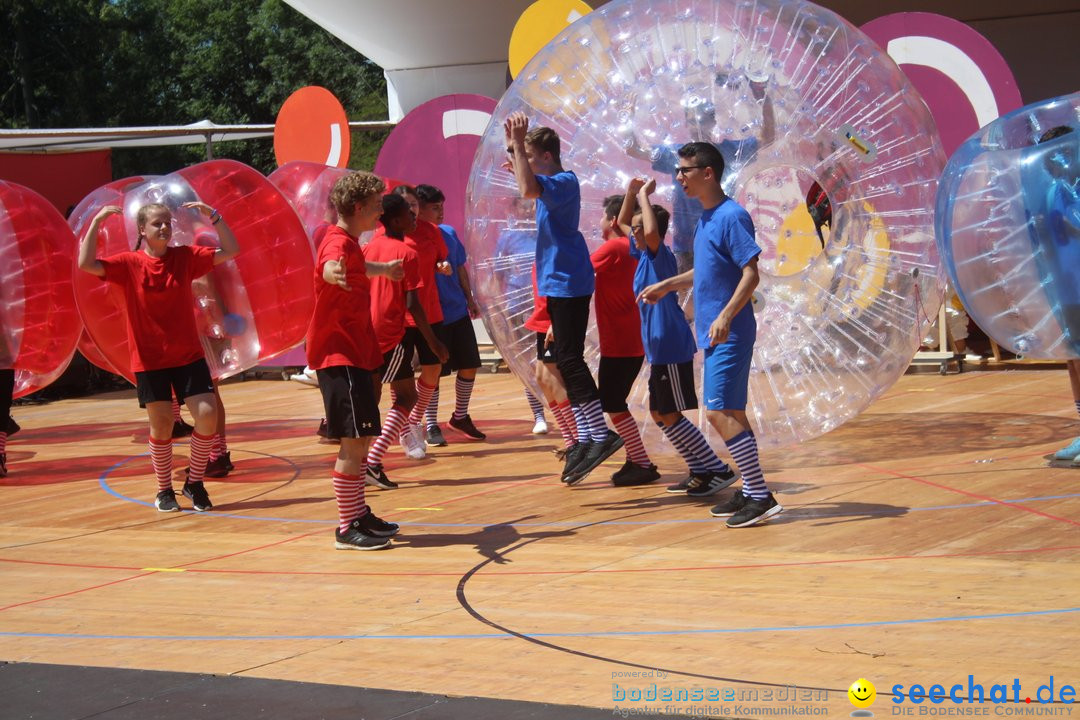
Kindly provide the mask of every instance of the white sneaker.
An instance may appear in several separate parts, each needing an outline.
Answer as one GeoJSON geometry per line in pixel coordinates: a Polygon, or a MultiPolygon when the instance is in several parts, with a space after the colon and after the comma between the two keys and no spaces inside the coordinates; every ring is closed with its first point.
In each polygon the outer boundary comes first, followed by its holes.
{"type": "Polygon", "coordinates": [[[318,387],[318,382],[316,378],[305,373],[301,372],[290,376],[290,380],[292,380],[311,387],[318,387]]]}
{"type": "Polygon", "coordinates": [[[532,430],[532,434],[540,435],[547,434],[549,430],[548,426],[545,419],[541,418],[536,420],[532,430]]]}
{"type": "Polygon", "coordinates": [[[426,456],[426,444],[422,439],[418,427],[410,424],[402,431],[400,438],[401,445],[407,457],[416,460],[424,459],[426,456]]]}

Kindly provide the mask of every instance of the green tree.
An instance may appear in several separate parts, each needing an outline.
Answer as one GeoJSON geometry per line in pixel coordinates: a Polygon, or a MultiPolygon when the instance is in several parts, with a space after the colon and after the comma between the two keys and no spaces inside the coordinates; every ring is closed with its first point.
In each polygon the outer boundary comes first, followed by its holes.
{"type": "MultiPolygon", "coordinates": [[[[173,125],[208,119],[219,124],[272,123],[283,102],[295,90],[308,84],[325,86],[339,98],[351,120],[382,120],[387,114],[385,79],[377,66],[279,0],[245,0],[223,3],[213,0],[0,0],[0,26],[7,26],[0,59],[0,127],[63,127],[173,125]]],[[[205,148],[202,144],[115,150],[113,158],[114,175],[161,174],[205,159],[205,148]]],[[[213,155],[236,159],[267,173],[275,167],[271,139],[216,143],[213,155]]],[[[353,132],[350,167],[371,168],[387,133],[353,132]]]]}

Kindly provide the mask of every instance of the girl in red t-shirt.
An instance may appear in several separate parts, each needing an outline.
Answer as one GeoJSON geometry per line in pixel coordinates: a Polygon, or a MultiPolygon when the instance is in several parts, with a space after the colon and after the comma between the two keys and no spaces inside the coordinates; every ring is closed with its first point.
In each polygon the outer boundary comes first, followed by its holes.
{"type": "Polygon", "coordinates": [[[80,246],[78,267],[113,284],[124,294],[128,340],[140,407],[145,407],[149,416],[151,461],[159,487],[154,506],[163,513],[180,511],[172,485],[172,395],[186,403],[196,425],[191,435],[188,479],[181,490],[199,512],[213,507],[202,482],[214,439],[218,410],[210,373],[196,329],[191,282],[238,253],[237,241],[218,211],[201,202],[189,202],[181,206],[201,212],[213,224],[220,240],[220,248],[189,246],[170,246],[173,218],[168,206],[149,203],[138,210],[136,222],[139,237],[134,250],[97,259],[97,241],[101,227],[110,216],[123,213],[119,206],[106,206],[94,217],[80,246]]]}

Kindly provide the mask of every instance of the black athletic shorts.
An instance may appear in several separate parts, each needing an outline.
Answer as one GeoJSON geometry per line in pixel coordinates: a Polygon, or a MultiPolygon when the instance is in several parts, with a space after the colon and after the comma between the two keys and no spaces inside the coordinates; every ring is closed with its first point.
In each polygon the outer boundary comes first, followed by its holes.
{"type": "Polygon", "coordinates": [[[555,344],[545,345],[546,336],[546,332],[536,332],[537,344],[537,360],[544,363],[552,364],[556,363],[555,344]]]}
{"type": "Polygon", "coordinates": [[[145,408],[149,402],[171,402],[174,392],[178,402],[183,404],[188,397],[215,392],[209,369],[205,359],[201,358],[186,365],[149,371],[135,372],[137,395],[140,407],[145,408]]]}
{"type": "Polygon", "coordinates": [[[453,371],[481,368],[481,362],[475,332],[471,317],[467,316],[450,323],[443,323],[437,332],[437,336],[447,348],[449,355],[448,361],[443,367],[442,376],[448,376],[453,371]]]}
{"type": "Polygon", "coordinates": [[[666,414],[698,408],[698,403],[696,395],[693,359],[684,363],[652,366],[649,382],[649,407],[651,411],[666,414]]]}
{"type": "Polygon", "coordinates": [[[380,378],[381,385],[403,380],[414,378],[412,361],[414,350],[410,334],[406,332],[399,344],[383,355],[384,364],[376,372],[376,376],[380,378]]]}
{"type": "Polygon", "coordinates": [[[324,404],[324,410],[327,423],[327,437],[331,439],[369,437],[378,436],[381,432],[379,408],[375,396],[371,372],[354,366],[332,366],[316,371],[324,404]]]}
{"type": "Polygon", "coordinates": [[[601,356],[598,369],[598,388],[603,412],[610,414],[628,412],[627,399],[644,361],[644,356],[630,357],[609,357],[601,356]]]}
{"type": "MultiPolygon", "coordinates": [[[[406,330],[406,337],[412,344],[416,351],[420,365],[439,365],[440,361],[428,344],[417,327],[408,327],[406,330]]],[[[440,334],[442,331],[442,322],[431,323],[432,330],[436,338],[440,338],[440,334]]]]}

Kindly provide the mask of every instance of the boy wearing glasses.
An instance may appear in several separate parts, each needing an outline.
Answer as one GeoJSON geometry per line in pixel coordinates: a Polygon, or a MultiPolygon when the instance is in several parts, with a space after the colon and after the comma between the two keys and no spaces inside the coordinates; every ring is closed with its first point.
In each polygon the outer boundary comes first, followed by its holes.
{"type": "Polygon", "coordinates": [[[622,437],[607,428],[597,387],[584,358],[584,341],[588,325],[590,300],[594,289],[594,278],[587,245],[578,228],[581,208],[580,186],[575,174],[562,168],[560,157],[560,138],[554,130],[544,127],[529,129],[527,116],[519,112],[511,115],[504,124],[509,162],[505,167],[513,172],[521,197],[536,200],[537,235],[535,260],[539,295],[546,298],[555,348],[556,364],[564,380],[571,405],[587,427],[588,440],[567,453],[562,479],[568,486],[578,484],[596,467],[623,445],[622,437]]]}
{"type": "Polygon", "coordinates": [[[695,142],[680,147],[677,178],[687,196],[699,199],[704,209],[694,236],[695,267],[691,271],[644,289],[640,298],[654,303],[671,291],[693,286],[697,307],[695,327],[699,347],[704,350],[704,398],[709,422],[724,440],[742,476],[742,486],[731,499],[714,507],[711,512],[715,517],[727,517],[727,527],[736,528],[759,524],[783,510],[767,487],[760,465],[757,444],[746,414],[748,382],[757,326],[749,300],[759,280],[757,261],[761,249],[756,243],[754,226],[747,211],[726,195],[720,183],[725,163],[717,148],[709,143],[695,142]]]}

